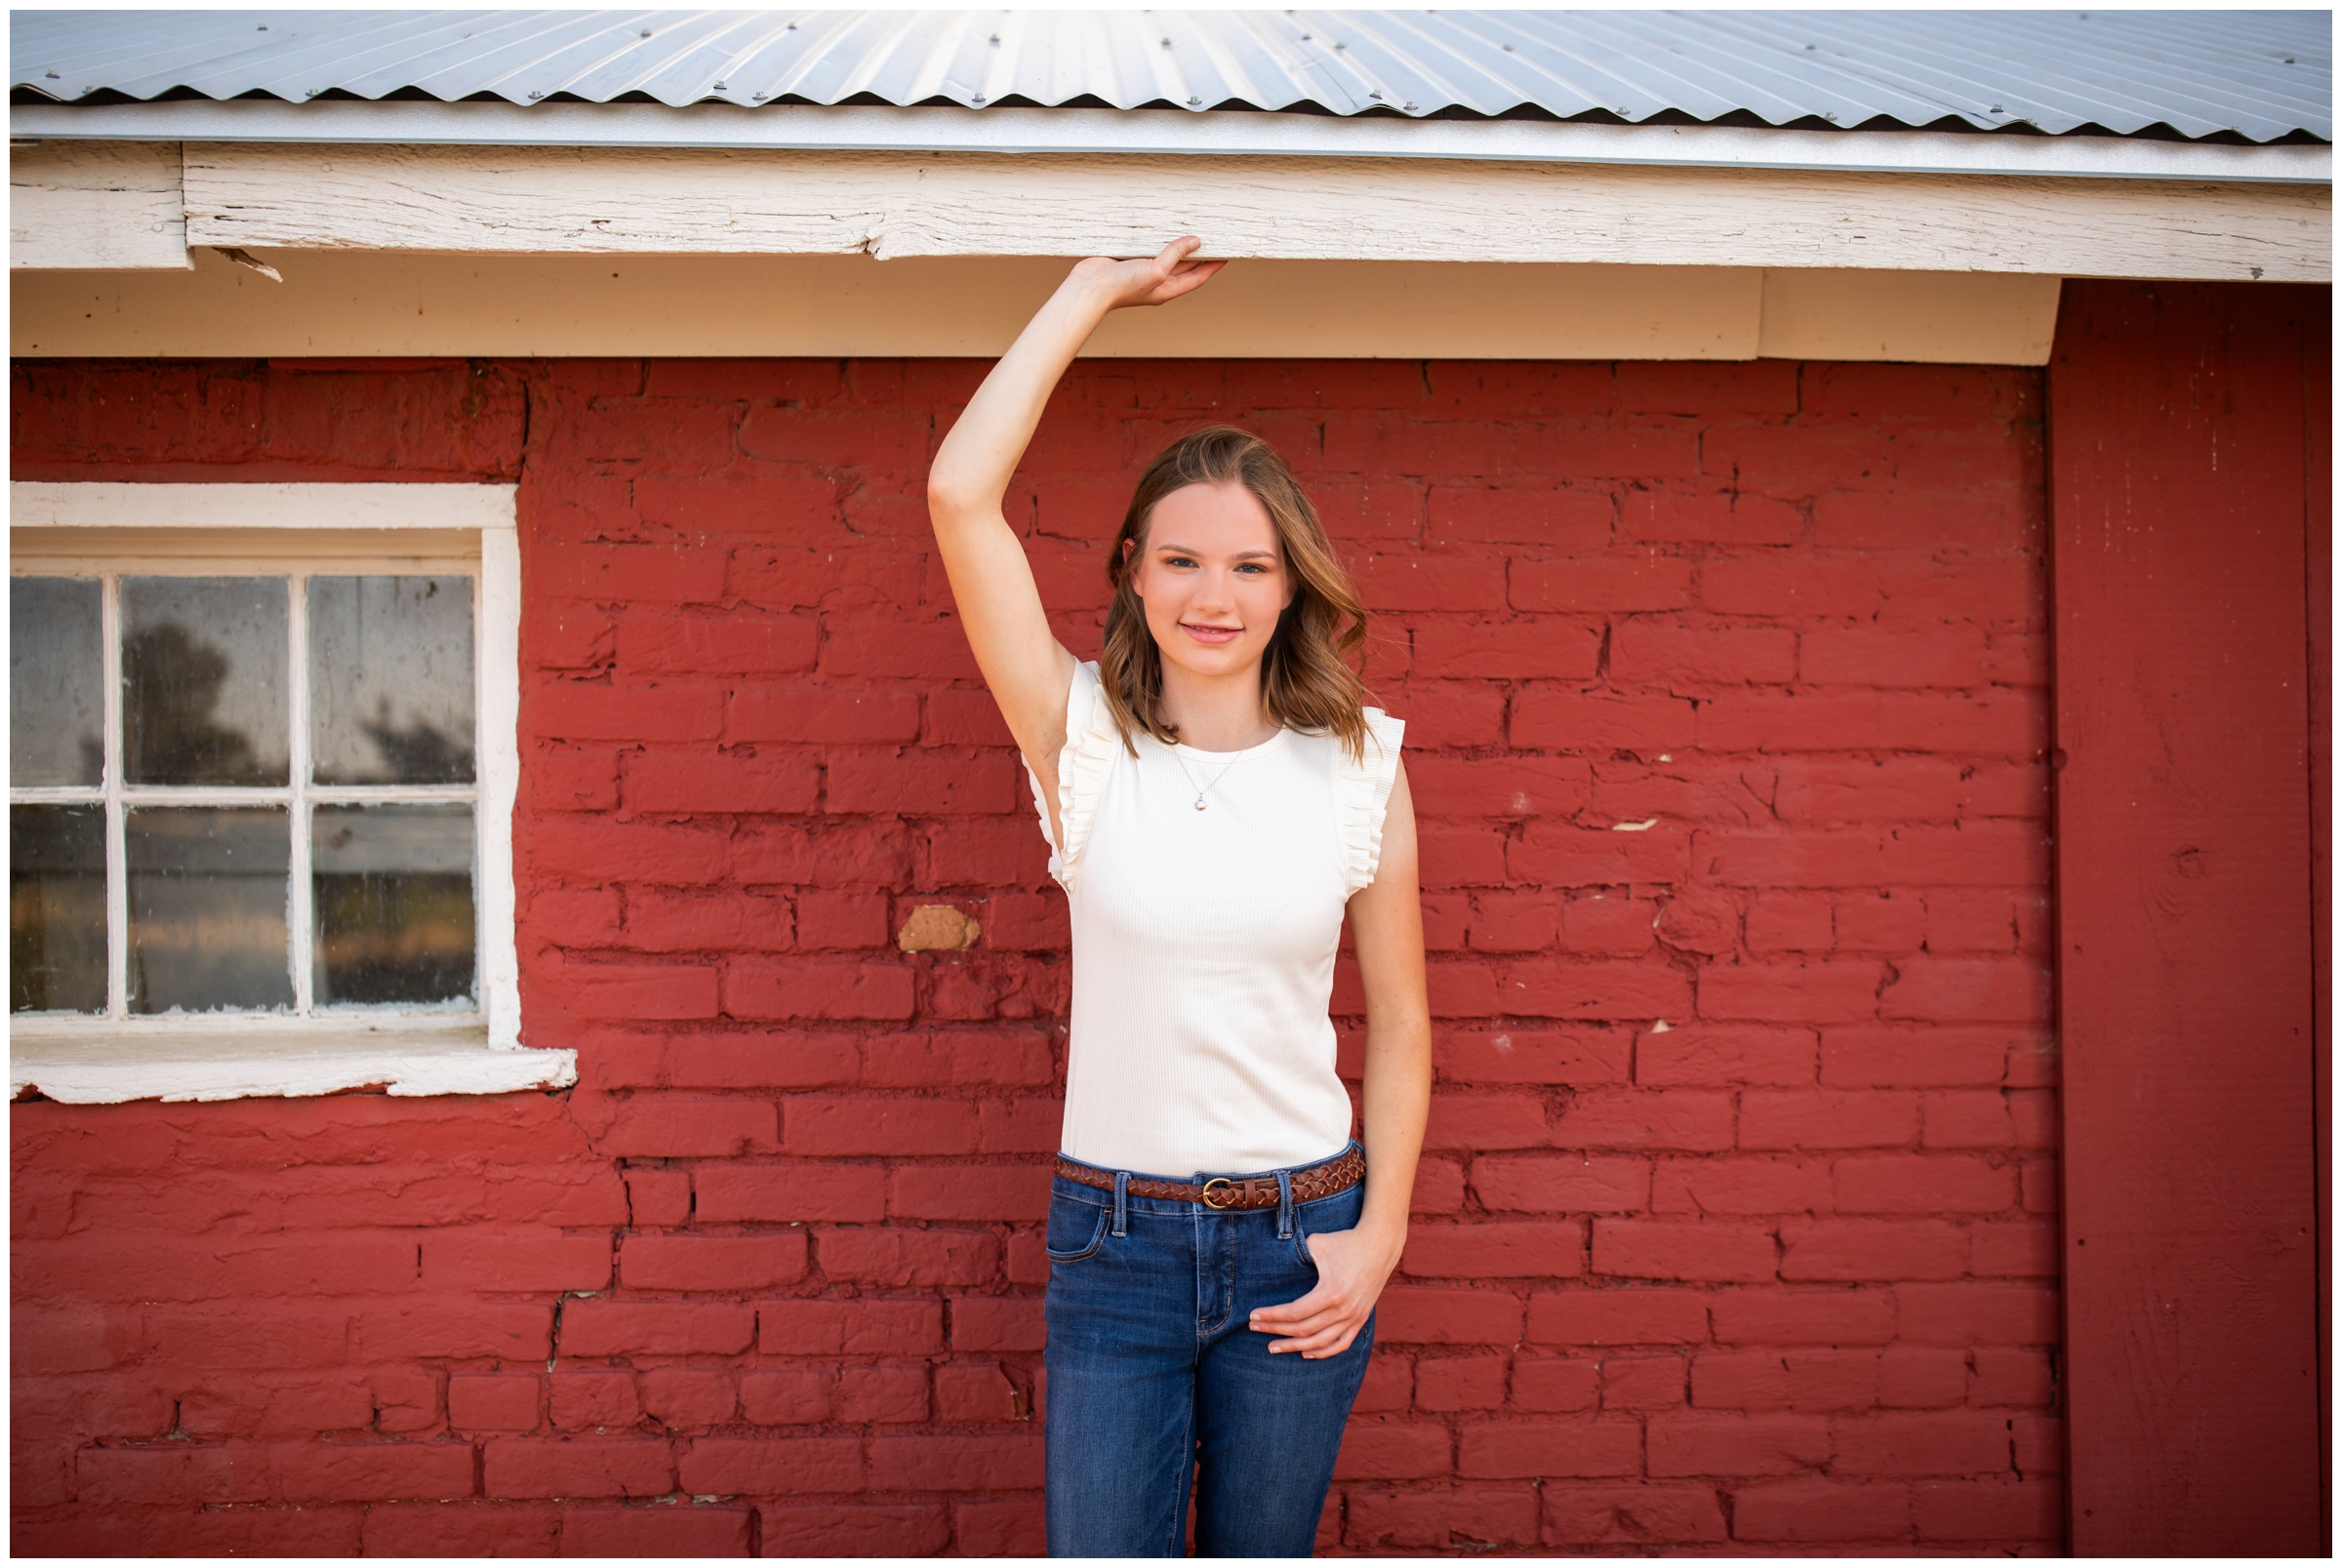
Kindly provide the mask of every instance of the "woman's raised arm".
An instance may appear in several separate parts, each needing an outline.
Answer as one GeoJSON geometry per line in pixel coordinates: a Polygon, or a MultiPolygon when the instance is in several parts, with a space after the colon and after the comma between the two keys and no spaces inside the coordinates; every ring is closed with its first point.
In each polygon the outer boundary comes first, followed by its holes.
{"type": "Polygon", "coordinates": [[[1116,307],[1164,303],[1200,286],[1224,263],[1187,260],[1201,243],[1191,236],[1176,240],[1152,260],[1082,260],[989,373],[941,446],[929,476],[928,499],[932,522],[956,603],[977,663],[1022,752],[1054,799],[1055,758],[1065,742],[1065,704],[1075,660],[1050,631],[1022,543],[1003,518],[1002,499],[1057,381],[1102,319],[1116,307]]]}

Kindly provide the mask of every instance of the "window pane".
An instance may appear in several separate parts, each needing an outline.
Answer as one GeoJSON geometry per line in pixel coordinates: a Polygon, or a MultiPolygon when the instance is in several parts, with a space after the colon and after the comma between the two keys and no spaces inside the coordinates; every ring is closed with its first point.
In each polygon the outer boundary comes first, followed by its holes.
{"type": "Polygon", "coordinates": [[[312,861],[315,920],[313,992],[316,1005],[470,1005],[474,994],[475,926],[471,806],[451,805],[319,806],[313,810],[312,861]]]}
{"type": "Polygon", "coordinates": [[[289,587],[280,578],[127,578],[121,583],[125,770],[132,784],[281,785],[289,782],[288,687],[289,587]]]}
{"type": "Polygon", "coordinates": [[[288,942],[290,845],[287,812],[272,808],[147,808],[128,814],[126,837],[130,921],[129,995],[132,1012],[285,1009],[294,1003],[288,942]]]}
{"type": "Polygon", "coordinates": [[[18,805],[11,808],[11,895],[10,1011],[103,1012],[106,1002],[105,818],[103,806],[18,805]]]}
{"type": "Polygon", "coordinates": [[[11,579],[11,783],[20,786],[99,785],[102,783],[102,654],[100,582],[93,580],[20,577],[11,579]]]}
{"type": "Polygon", "coordinates": [[[438,577],[322,577],[310,579],[308,593],[313,778],[324,784],[469,783],[473,778],[474,687],[471,580],[462,576],[438,577]]]}

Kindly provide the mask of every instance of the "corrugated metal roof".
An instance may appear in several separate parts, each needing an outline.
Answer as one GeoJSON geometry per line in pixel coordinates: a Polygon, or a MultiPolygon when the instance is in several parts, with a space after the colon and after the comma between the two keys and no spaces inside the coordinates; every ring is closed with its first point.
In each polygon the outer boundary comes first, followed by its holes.
{"type": "Polygon", "coordinates": [[[697,103],[1226,108],[1468,119],[1504,116],[1638,124],[1709,124],[1855,130],[2033,130],[2270,141],[2331,138],[2331,16],[2327,11],[1879,12],[1160,11],[13,12],[10,25],[15,101],[114,103],[169,98],[237,98],[697,103]]]}

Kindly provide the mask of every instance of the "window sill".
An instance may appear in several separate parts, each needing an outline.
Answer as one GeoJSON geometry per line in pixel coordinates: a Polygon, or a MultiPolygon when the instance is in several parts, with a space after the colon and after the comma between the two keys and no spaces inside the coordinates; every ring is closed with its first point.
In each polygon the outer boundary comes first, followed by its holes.
{"type": "Polygon", "coordinates": [[[357,1026],[282,1025],[268,1021],[155,1020],[92,1028],[83,1022],[20,1017],[11,1023],[10,1098],[34,1090],[48,1099],[70,1104],[113,1104],[145,1099],[180,1102],[321,1095],[377,1087],[393,1096],[484,1095],[566,1087],[576,1082],[576,1054],[573,1050],[491,1048],[484,1026],[472,1020],[457,1027],[410,1019],[357,1026]]]}

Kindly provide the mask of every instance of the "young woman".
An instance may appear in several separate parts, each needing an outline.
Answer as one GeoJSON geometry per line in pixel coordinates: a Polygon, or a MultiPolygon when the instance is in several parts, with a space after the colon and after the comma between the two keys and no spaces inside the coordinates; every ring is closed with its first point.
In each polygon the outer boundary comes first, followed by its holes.
{"type": "Polygon", "coordinates": [[[1098,663],[1081,663],[1054,637],[1002,498],[1053,386],[1111,309],[1167,302],[1203,285],[1222,263],[1188,261],[1199,242],[1186,237],[1151,261],[1081,261],[988,377],[938,453],[928,487],[935,532],[975,657],[1023,754],[1072,918],[1073,969],[1068,1099],[1048,1222],[1046,1508],[1053,1556],[1183,1555],[1191,1482],[1201,1555],[1310,1555],[1343,1428],[1366,1367],[1375,1301],[1399,1258],[1429,1097],[1430,1058],[1414,825],[1394,720],[1366,705],[1349,658],[1363,640],[1363,611],[1300,486],[1267,443],[1234,428],[1203,428],[1172,444],[1144,475],[1107,561],[1112,598],[1098,663]],[[1368,1009],[1362,1150],[1354,1140],[1327,1005],[1344,919],[1353,935],[1368,1009]]]}

